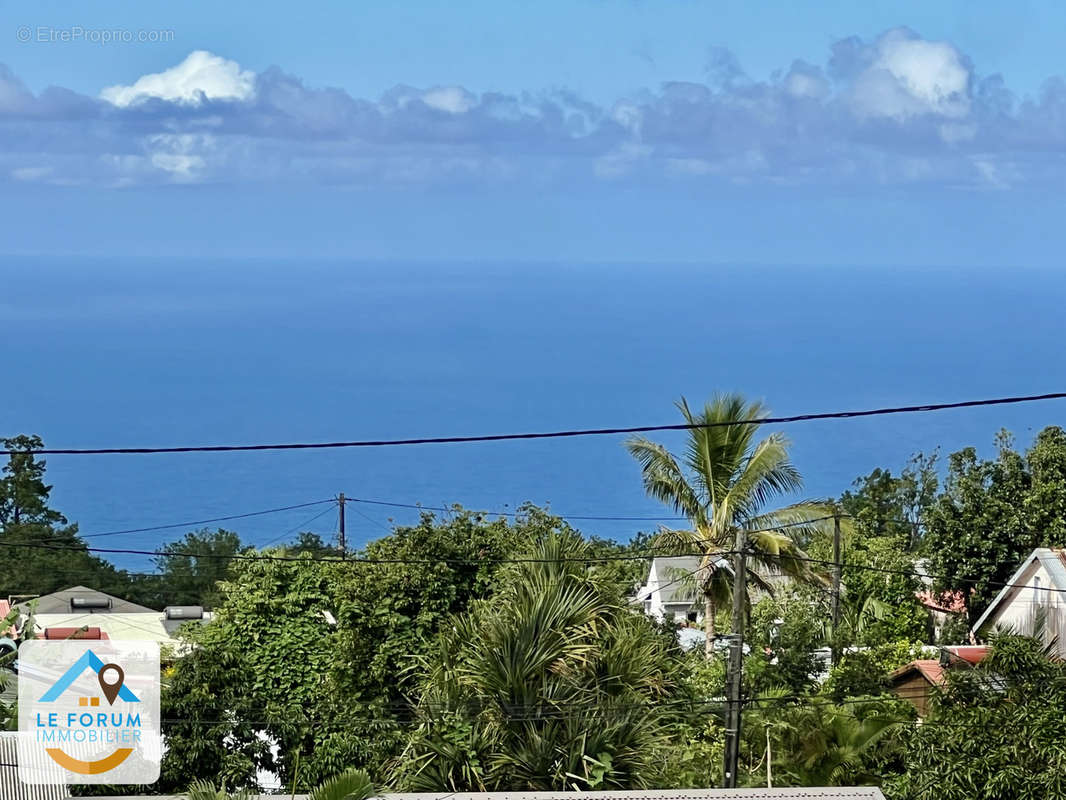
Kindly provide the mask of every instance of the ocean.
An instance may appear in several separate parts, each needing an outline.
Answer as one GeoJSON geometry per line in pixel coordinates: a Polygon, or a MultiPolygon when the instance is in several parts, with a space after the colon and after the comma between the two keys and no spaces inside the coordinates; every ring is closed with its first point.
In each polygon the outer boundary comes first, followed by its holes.
{"type": "MultiPolygon", "coordinates": [[[[698,405],[717,391],[740,391],[782,415],[1066,390],[1063,305],[1066,278],[1054,271],[672,264],[423,263],[4,257],[0,262],[0,349],[3,365],[0,434],[37,433],[53,447],[141,446],[417,437],[679,422],[673,403],[682,395],[698,405]]],[[[315,451],[129,456],[49,456],[54,505],[89,534],[242,513],[334,497],[506,511],[530,500],[567,516],[672,516],[670,511],[642,494],[638,469],[616,436],[558,440],[315,451]]],[[[995,431],[1007,426],[1024,446],[1043,425],[1066,423],[1066,402],[785,425],[808,498],[836,495],[878,465],[898,471],[913,452],[974,446],[991,456],[995,431]]],[[[251,543],[264,544],[301,528],[333,536],[336,516],[325,505],[227,523],[251,543]]],[[[352,502],[346,519],[350,544],[359,545],[417,517],[415,510],[352,502]]],[[[99,546],[148,550],[185,533],[181,529],[97,538],[99,546]]],[[[623,539],[657,525],[651,520],[575,522],[585,532],[623,539]]],[[[147,556],[117,555],[112,560],[132,570],[151,567],[147,556]]],[[[681,434],[654,436],[674,448],[681,434]]]]}

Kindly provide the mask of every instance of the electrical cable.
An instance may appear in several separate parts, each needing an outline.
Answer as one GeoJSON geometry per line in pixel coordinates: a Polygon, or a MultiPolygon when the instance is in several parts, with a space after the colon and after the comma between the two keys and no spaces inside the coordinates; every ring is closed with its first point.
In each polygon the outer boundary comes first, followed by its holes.
{"type": "Polygon", "coordinates": [[[744,425],[784,424],[808,421],[855,418],[1025,403],[1066,398],[1066,392],[1054,392],[1035,395],[1009,396],[985,399],[856,410],[811,413],[785,416],[775,416],[707,423],[684,423],[605,428],[574,429],[537,432],[341,441],[239,445],[203,445],[160,447],[54,448],[0,450],[0,454],[12,455],[23,453],[46,455],[65,455],[154,454],[208,452],[234,452],[382,447],[433,444],[448,444],[565,438],[686,430],[744,425]]]}
{"type": "Polygon", "coordinates": [[[188,527],[195,527],[213,523],[260,516],[305,508],[323,504],[337,502],[332,498],[325,500],[320,500],[263,510],[198,520],[176,523],[87,534],[79,534],[83,539],[148,532],[188,527]]]}

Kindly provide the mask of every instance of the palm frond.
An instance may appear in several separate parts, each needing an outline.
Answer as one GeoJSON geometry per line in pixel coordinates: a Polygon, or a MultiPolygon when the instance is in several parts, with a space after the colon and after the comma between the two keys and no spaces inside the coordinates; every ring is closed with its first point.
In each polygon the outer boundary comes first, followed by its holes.
{"type": "Polygon", "coordinates": [[[704,522],[704,503],[690,483],[673,455],[664,447],[643,437],[634,437],[626,441],[626,448],[641,466],[642,478],[646,492],[651,496],[669,505],[676,511],[685,515],[698,526],[704,522]]]}
{"type": "Polygon", "coordinates": [[[192,783],[186,793],[187,800],[251,800],[251,794],[246,788],[233,793],[226,792],[224,781],[221,788],[216,789],[214,783],[206,780],[197,780],[192,783]]]}
{"type": "Polygon", "coordinates": [[[781,434],[774,433],[758,443],[736,475],[727,495],[730,518],[734,520],[745,520],[757,515],[774,499],[796,492],[802,487],[802,480],[798,471],[788,458],[789,441],[781,434]]]}
{"type": "Polygon", "coordinates": [[[343,772],[324,782],[308,794],[308,800],[367,800],[375,795],[375,789],[368,773],[362,770],[352,770],[343,772]]]}

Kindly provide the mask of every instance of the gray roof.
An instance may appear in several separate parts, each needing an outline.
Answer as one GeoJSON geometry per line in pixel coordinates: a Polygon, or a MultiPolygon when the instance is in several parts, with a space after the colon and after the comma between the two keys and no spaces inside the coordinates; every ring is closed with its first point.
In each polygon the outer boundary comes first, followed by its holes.
{"type": "MultiPolygon", "coordinates": [[[[148,608],[85,586],[75,586],[36,598],[36,605],[35,614],[61,614],[71,612],[70,600],[75,597],[93,597],[110,599],[111,604],[110,608],[97,609],[85,609],[85,613],[101,614],[114,613],[138,613],[159,614],[156,610],[148,608]]],[[[27,613],[29,609],[29,603],[34,601],[22,601],[16,605],[23,613],[27,613]]]]}
{"type": "Polygon", "coordinates": [[[43,784],[27,784],[19,780],[17,767],[11,765],[18,765],[17,754],[17,732],[0,732],[0,769],[0,796],[6,800],[64,800],[69,797],[68,786],[43,784]]]}

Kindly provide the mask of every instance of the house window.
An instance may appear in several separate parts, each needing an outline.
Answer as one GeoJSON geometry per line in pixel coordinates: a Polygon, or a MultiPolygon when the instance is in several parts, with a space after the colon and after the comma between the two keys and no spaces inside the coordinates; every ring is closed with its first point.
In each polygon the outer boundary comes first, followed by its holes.
{"type": "Polygon", "coordinates": [[[697,620],[697,612],[693,611],[687,612],[687,621],[694,624],[697,620]]]}

